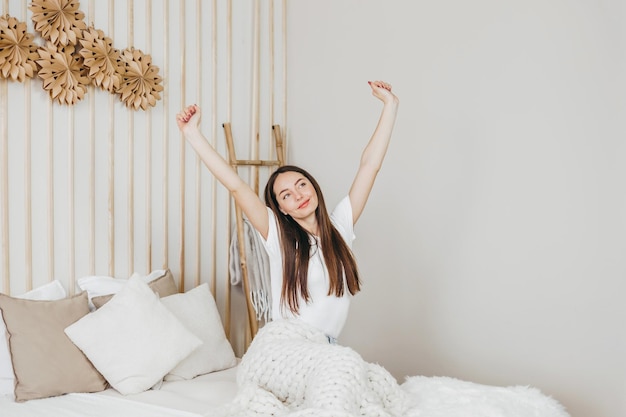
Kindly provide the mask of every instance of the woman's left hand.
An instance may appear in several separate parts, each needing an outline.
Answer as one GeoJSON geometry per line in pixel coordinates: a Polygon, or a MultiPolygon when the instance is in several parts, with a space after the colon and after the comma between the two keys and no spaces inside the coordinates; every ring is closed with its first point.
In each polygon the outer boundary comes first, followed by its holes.
{"type": "Polygon", "coordinates": [[[372,89],[372,94],[377,98],[381,100],[385,104],[393,102],[398,103],[398,99],[393,93],[391,84],[387,83],[383,81],[367,81],[372,89]]]}

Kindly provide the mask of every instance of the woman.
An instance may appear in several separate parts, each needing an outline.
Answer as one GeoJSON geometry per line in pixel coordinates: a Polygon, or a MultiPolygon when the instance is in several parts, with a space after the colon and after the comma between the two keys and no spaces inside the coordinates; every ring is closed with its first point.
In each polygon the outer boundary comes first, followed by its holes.
{"type": "Polygon", "coordinates": [[[306,171],[294,166],[283,166],[272,174],[265,189],[266,206],[252,189],[213,148],[199,131],[200,109],[196,104],[188,107],[176,116],[178,126],[209,170],[231,193],[253,226],[262,237],[270,259],[273,319],[296,317],[324,332],[330,342],[334,343],[339,335],[347,317],[350,299],[360,288],[358,272],[351,250],[354,225],[361,215],[387,150],[396,116],[399,102],[388,83],[373,80],[370,84],[373,95],[384,103],[378,125],[362,154],[360,165],[348,194],[329,217],[319,185],[306,171]]]}

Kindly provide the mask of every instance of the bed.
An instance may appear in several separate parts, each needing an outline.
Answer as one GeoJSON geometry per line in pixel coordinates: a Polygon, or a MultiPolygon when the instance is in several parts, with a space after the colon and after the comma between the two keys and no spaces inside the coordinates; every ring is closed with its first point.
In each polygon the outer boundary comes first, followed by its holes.
{"type": "Polygon", "coordinates": [[[123,279],[101,276],[88,276],[77,280],[81,291],[69,297],[60,282],[54,281],[20,296],[0,295],[0,299],[6,343],[0,349],[0,413],[3,417],[144,416],[182,417],[201,416],[381,416],[458,417],[472,415],[487,417],[568,417],[559,402],[530,387],[495,387],[452,378],[411,376],[398,383],[382,366],[366,362],[352,348],[329,344],[321,332],[295,320],[278,320],[263,325],[242,358],[237,358],[226,336],[214,298],[206,283],[181,293],[170,270],[165,269],[123,279]]]}

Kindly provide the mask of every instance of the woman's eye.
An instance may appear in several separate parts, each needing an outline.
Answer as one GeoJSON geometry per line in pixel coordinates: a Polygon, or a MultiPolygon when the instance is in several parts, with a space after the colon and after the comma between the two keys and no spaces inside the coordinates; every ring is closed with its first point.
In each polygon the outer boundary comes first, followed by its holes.
{"type": "Polygon", "coordinates": [[[303,188],[306,184],[304,181],[299,183],[299,188],[303,188]]]}
{"type": "Polygon", "coordinates": [[[290,194],[286,193],[284,194],[283,195],[282,199],[285,200],[289,197],[290,197],[290,194]]]}

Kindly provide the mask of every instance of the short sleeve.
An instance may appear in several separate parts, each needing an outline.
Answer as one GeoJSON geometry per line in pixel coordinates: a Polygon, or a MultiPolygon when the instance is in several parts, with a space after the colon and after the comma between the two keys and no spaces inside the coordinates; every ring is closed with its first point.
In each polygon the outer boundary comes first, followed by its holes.
{"type": "Polygon", "coordinates": [[[269,222],[267,239],[264,239],[260,232],[256,231],[262,242],[268,254],[275,254],[280,253],[280,244],[278,230],[277,220],[275,215],[271,209],[267,206],[268,216],[268,224],[269,222]]]}
{"type": "Polygon", "coordinates": [[[341,234],[345,242],[351,247],[352,243],[356,237],[354,233],[354,225],[352,208],[349,196],[346,196],[340,201],[331,214],[331,220],[333,224],[341,234]]]}

